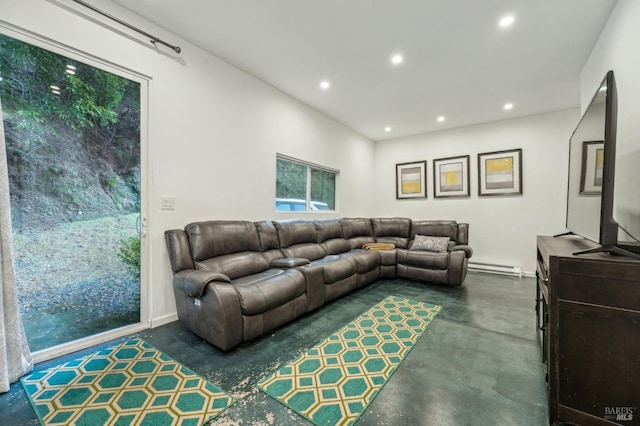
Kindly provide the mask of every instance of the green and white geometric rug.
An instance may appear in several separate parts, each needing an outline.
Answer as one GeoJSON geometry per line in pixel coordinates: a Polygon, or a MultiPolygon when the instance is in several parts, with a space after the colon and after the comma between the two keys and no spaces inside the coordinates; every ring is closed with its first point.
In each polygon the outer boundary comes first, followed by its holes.
{"type": "Polygon", "coordinates": [[[440,310],[440,306],[397,297],[389,296],[374,306],[355,320],[336,332],[292,362],[282,367],[275,373],[260,382],[257,387],[317,425],[349,425],[355,422],[374,398],[418,340],[440,310]]]}
{"type": "Polygon", "coordinates": [[[126,342],[47,370],[34,373],[20,380],[42,425],[159,425],[200,425],[214,418],[231,405],[234,399],[209,382],[140,339],[134,339],[126,342]]]}

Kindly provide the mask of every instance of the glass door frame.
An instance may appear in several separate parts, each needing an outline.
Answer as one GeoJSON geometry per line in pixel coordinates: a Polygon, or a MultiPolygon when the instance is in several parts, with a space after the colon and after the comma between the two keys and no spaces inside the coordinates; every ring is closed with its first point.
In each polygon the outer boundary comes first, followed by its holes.
{"type": "Polygon", "coordinates": [[[140,87],[140,160],[141,179],[140,186],[140,239],[141,243],[140,286],[140,322],[96,334],[38,351],[32,353],[34,363],[39,363],[87,348],[102,343],[150,328],[150,296],[150,267],[150,239],[147,233],[148,226],[147,221],[149,209],[149,184],[151,175],[148,138],[149,130],[149,94],[151,82],[151,77],[142,74],[99,58],[29,31],[12,25],[0,20],[0,33],[18,40],[86,64],[138,83],[140,87]]]}

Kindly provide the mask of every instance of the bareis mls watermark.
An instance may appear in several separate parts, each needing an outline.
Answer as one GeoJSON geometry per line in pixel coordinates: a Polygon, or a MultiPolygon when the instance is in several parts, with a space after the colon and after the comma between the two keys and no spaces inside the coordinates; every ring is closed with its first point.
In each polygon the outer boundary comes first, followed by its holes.
{"type": "Polygon", "coordinates": [[[605,407],[604,415],[604,419],[608,420],[617,421],[632,421],[634,418],[634,407],[626,407],[623,406],[619,407],[605,407]]]}

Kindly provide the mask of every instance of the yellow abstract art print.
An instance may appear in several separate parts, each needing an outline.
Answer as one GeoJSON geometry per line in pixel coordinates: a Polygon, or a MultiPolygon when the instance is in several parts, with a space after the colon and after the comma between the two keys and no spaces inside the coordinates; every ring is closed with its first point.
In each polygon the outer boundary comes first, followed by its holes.
{"type": "Polygon", "coordinates": [[[417,162],[396,164],[396,199],[411,198],[426,198],[426,161],[421,161],[417,162]]]}
{"type": "Polygon", "coordinates": [[[492,195],[522,195],[522,149],[514,149],[512,150],[500,151],[478,154],[478,174],[479,196],[492,195]]]}

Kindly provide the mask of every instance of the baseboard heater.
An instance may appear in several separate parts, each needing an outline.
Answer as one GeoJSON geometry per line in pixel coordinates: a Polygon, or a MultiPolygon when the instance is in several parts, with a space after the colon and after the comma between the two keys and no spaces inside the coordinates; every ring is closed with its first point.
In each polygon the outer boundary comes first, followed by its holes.
{"type": "Polygon", "coordinates": [[[523,277],[523,272],[521,268],[516,266],[503,265],[487,263],[479,262],[469,262],[468,269],[473,271],[480,272],[490,273],[513,276],[519,277],[523,277]]]}

